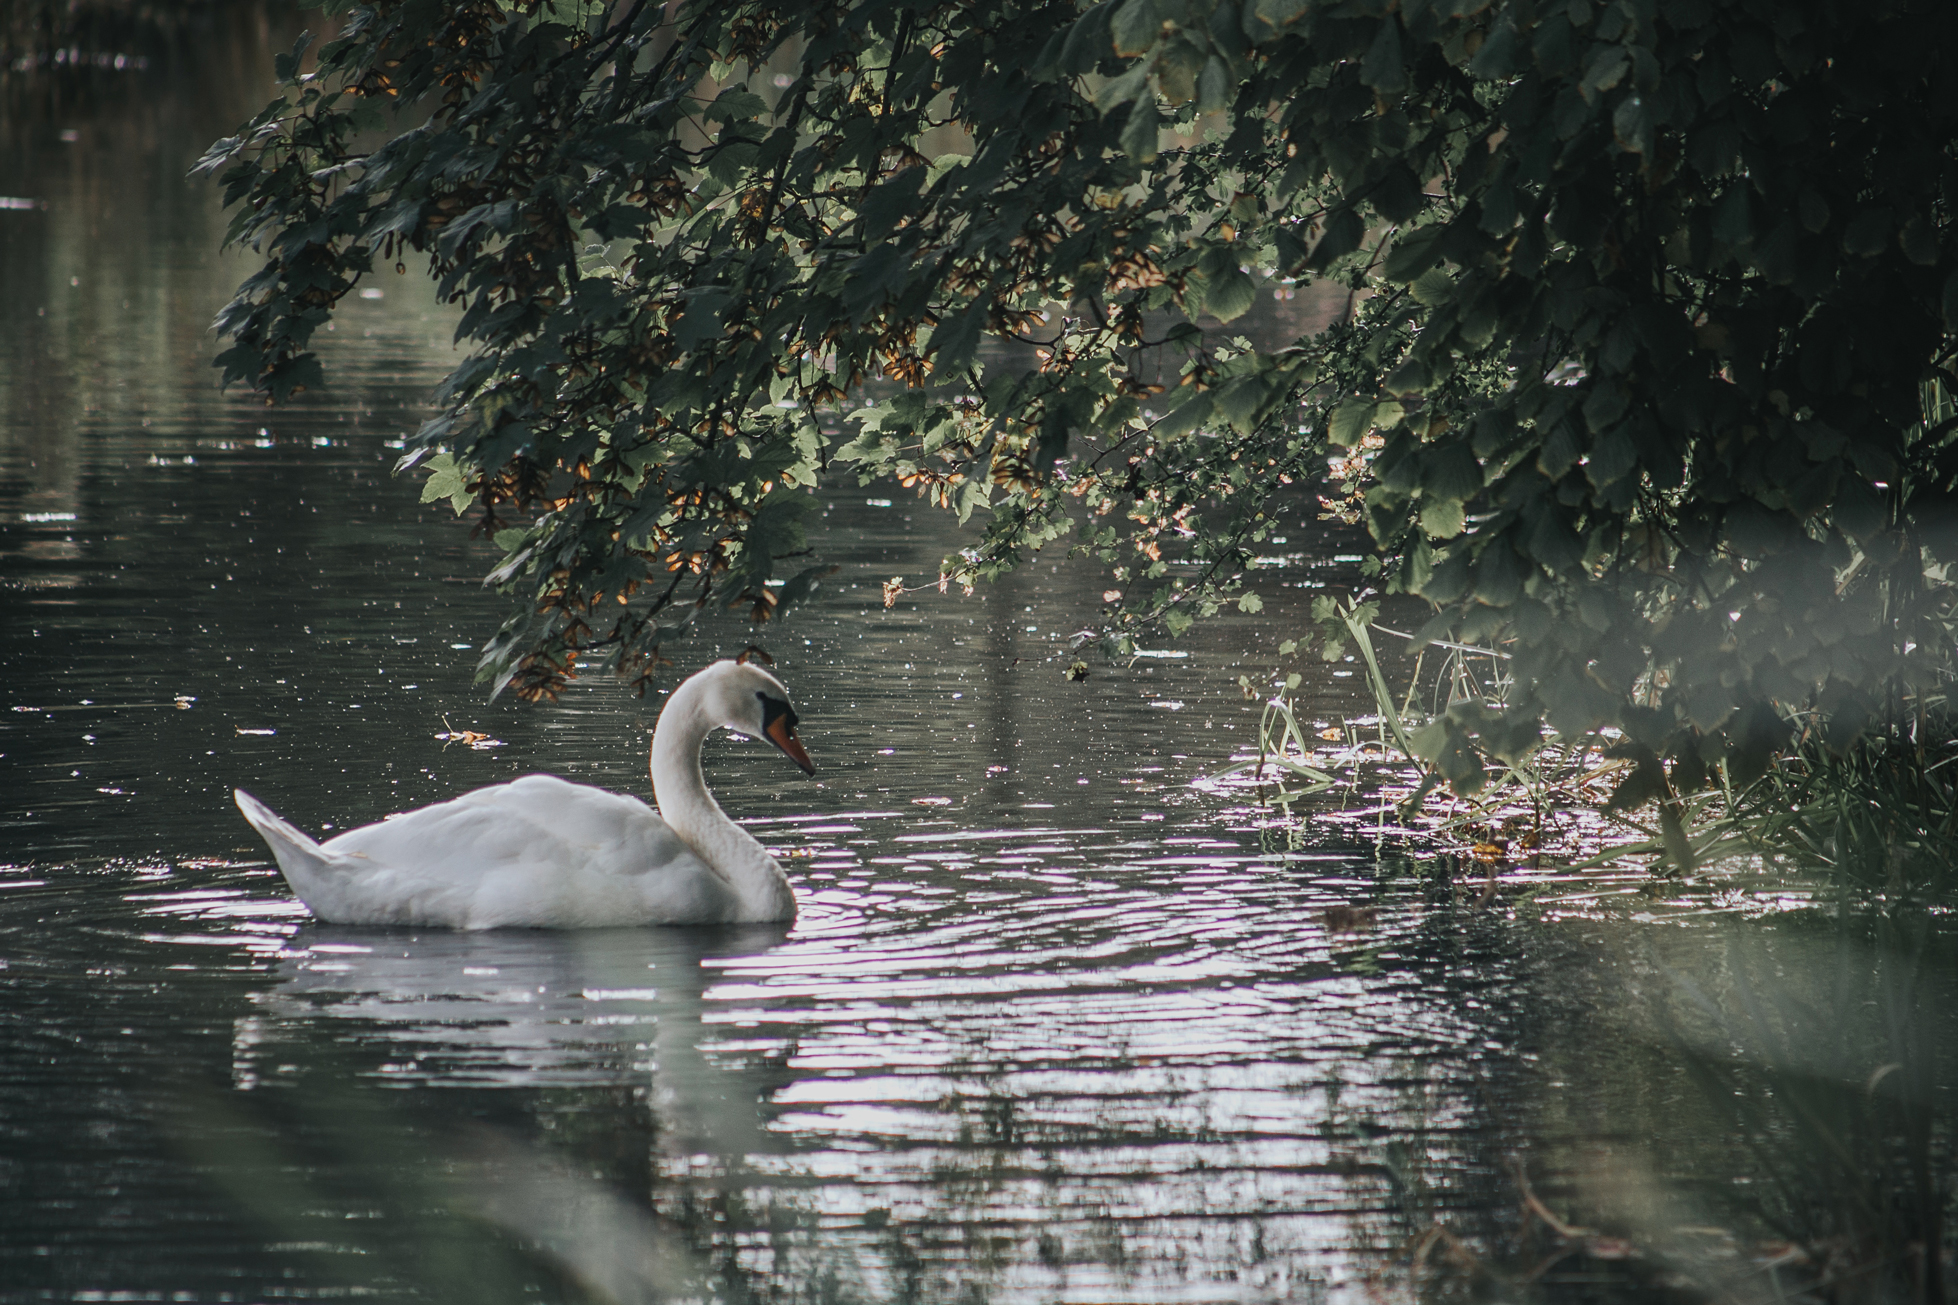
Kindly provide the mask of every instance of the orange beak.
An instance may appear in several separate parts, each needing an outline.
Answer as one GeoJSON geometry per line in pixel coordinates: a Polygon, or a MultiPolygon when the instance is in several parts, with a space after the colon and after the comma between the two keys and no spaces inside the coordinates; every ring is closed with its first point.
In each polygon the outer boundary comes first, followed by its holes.
{"type": "Polygon", "coordinates": [[[802,769],[805,774],[813,775],[815,771],[814,765],[793,729],[789,724],[786,716],[779,716],[766,727],[766,737],[802,769]]]}

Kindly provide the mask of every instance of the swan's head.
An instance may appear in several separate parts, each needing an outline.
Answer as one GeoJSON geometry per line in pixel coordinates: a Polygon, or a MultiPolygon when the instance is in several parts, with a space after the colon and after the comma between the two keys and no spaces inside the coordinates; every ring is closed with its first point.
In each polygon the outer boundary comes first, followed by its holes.
{"type": "Polygon", "coordinates": [[[773,675],[754,663],[723,659],[696,675],[707,691],[706,706],[715,722],[735,732],[771,743],[796,763],[807,774],[814,774],[814,766],[797,735],[798,717],[789,700],[787,690],[773,675]]]}

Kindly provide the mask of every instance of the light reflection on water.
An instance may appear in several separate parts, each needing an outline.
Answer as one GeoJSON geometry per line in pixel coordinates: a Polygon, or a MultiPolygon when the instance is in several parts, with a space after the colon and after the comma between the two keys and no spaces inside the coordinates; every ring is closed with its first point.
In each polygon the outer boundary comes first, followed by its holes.
{"type": "MultiPolygon", "coordinates": [[[[842,1265],[865,1292],[891,1277],[891,1228],[941,1285],[983,1280],[995,1294],[1136,1292],[1204,1300],[1214,1293],[1187,1281],[1193,1256],[1236,1284],[1216,1298],[1288,1298],[1311,1283],[1353,1278],[1356,1224],[1390,1238],[1390,1188],[1367,1132],[1339,1122],[1404,1116],[1407,1095],[1446,1092],[1417,1122],[1440,1153],[1470,1112],[1461,1094],[1482,1035],[1415,987],[1355,972],[1316,914],[1364,885],[1363,866],[1336,852],[1279,858],[1197,824],[1151,840],[1106,828],[1027,827],[914,832],[911,812],[852,810],[756,823],[794,868],[834,864],[837,884],[804,894],[805,914],[793,929],[456,934],[311,926],[263,872],[233,871],[227,887],[124,890],[149,939],[171,945],[224,940],[270,963],[230,1030],[230,1079],[237,1089],[307,1088],[324,1044],[341,1048],[332,1070],[395,1088],[626,1089],[654,1139],[650,1199],[679,1218],[702,1185],[735,1190],[756,1226],[836,1231],[783,1246],[765,1239],[737,1256],[746,1269],[780,1279],[788,1261],[842,1265]],[[982,1274],[971,1258],[974,1237],[1039,1244],[982,1274]]],[[[1372,967],[1391,961],[1416,920],[1390,916],[1367,941],[1372,967]]]]}
{"type": "MultiPolygon", "coordinates": [[[[836,891],[791,931],[437,934],[303,928],[288,941],[253,1012],[233,1026],[233,1082],[249,1089],[303,1074],[309,1046],[322,1038],[357,1041],[357,1072],[394,1085],[635,1088],[655,1118],[654,1208],[682,1207],[701,1182],[735,1190],[761,1228],[793,1212],[795,1224],[845,1231],[790,1251],[830,1262],[847,1252],[854,1275],[889,1274],[881,1227],[900,1228],[944,1283],[988,1279],[995,1292],[1113,1289],[1115,1270],[1127,1289],[1204,1299],[1181,1280],[1194,1254],[1249,1276],[1232,1290],[1287,1294],[1313,1279],[1353,1277],[1351,1220],[1378,1222],[1386,1188],[1360,1134],[1341,1136],[1332,1102],[1366,1119],[1396,1114],[1409,1087],[1454,1088],[1477,1033],[1433,1004],[1341,968],[1311,909],[1338,893],[1245,855],[1208,854],[1209,875],[1193,885],[1189,865],[1149,866],[1148,847],[1029,830],[1051,850],[1037,879],[996,849],[1019,842],[978,831],[959,868],[910,865],[875,896],[836,891]],[[1045,1259],[976,1279],[969,1243],[980,1236],[1014,1242],[1045,1238],[1045,1259]],[[977,910],[955,891],[958,883],[993,884],[993,900],[977,910]],[[1264,1268],[1243,1260],[1243,1235],[1254,1224],[1264,1268]]],[[[758,1243],[739,1257],[754,1272],[780,1274],[780,1245],[758,1243]]],[[[1456,1100],[1421,1121],[1436,1142],[1464,1122],[1456,1100]]]]}

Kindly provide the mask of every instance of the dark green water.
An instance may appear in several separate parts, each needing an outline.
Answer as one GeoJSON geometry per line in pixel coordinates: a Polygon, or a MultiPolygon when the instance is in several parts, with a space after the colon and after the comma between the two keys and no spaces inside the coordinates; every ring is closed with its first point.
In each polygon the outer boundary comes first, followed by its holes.
{"type": "MultiPolygon", "coordinates": [[[[1066,682],[1067,635],[1098,607],[1101,575],[1044,561],[977,596],[879,601],[886,577],[927,578],[956,536],[902,489],[832,490],[818,545],[842,570],[809,610],[766,635],[821,771],[809,782],[760,748],[714,743],[707,770],[728,808],[785,856],[803,912],[793,929],[462,935],[312,925],[228,801],[240,784],[317,833],[538,769],[644,795],[646,735],[658,706],[589,680],[548,708],[483,700],[472,662],[502,610],[475,582],[494,558],[387,469],[451,354],[444,318],[415,279],[384,277],[326,336],[332,391],[276,412],[213,389],[207,324],[245,265],[214,253],[223,225],[211,190],[180,179],[199,150],[252,109],[281,24],[218,14],[189,47],[135,72],[15,94],[0,139],[0,222],[0,1301],[297,1299],[929,1301],[1355,1301],[1463,1286],[1468,1254],[1554,1298],[1632,1292],[1670,1272],[1767,1295],[1776,1229],[1732,1199],[1785,1181],[1827,1209],[1831,1182],[1778,1108],[1798,1083],[1860,1087],[1887,1062],[1886,1018],[1947,1064],[1949,963],[1919,964],[1914,991],[1885,994],[1886,952],[1763,899],[1517,871],[1491,888],[1410,874],[1361,845],[1303,839],[1206,777],[1249,752],[1258,712],[1233,681],[1269,670],[1306,597],[1352,573],[1306,507],[1269,573],[1267,616],[1224,620],[1168,653],[1066,682]],[[1547,1206],[1598,1234],[1560,1242],[1523,1211],[1522,1172],[1547,1206]],[[1371,928],[1335,931],[1326,908],[1377,902],[1371,928]],[[447,729],[482,731],[501,747],[445,745],[447,729]]],[[[1313,712],[1359,711],[1354,679],[1330,667],[1307,690],[1313,712]]],[[[752,632],[730,623],[668,653],[690,666],[744,646],[752,632]]],[[[1865,1095],[1949,1093],[1935,1071],[1882,1077],[1865,1095]]],[[[1846,1143],[1873,1173],[1897,1144],[1879,1125],[1846,1143]]]]}

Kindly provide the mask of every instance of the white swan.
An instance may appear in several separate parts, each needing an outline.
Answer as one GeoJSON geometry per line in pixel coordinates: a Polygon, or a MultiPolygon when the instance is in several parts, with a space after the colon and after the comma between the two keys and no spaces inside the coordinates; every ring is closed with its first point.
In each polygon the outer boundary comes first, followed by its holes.
{"type": "Polygon", "coordinates": [[[724,659],[691,676],[674,691],[659,717],[649,763],[658,813],[637,799],[538,774],[482,789],[317,843],[241,789],[233,792],[241,811],[270,847],[286,881],[316,916],[340,924],[571,928],[663,924],[755,923],[793,920],[796,903],[781,866],[719,807],[707,787],[700,766],[700,746],[717,726],[769,741],[811,775],[815,769],[795,732],[798,719],[779,680],[756,665],[724,659]]]}

